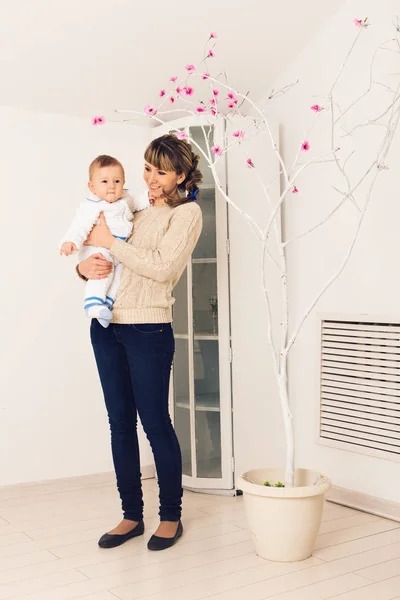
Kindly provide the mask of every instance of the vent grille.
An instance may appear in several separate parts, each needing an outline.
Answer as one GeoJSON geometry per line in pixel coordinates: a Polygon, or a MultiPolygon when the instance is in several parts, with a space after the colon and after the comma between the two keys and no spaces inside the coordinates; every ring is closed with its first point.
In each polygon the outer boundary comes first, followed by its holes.
{"type": "Polygon", "coordinates": [[[320,439],[329,441],[336,446],[349,448],[357,451],[380,455],[384,453],[386,458],[400,459],[400,324],[386,323],[368,323],[353,321],[322,320],[321,373],[320,439]]]}

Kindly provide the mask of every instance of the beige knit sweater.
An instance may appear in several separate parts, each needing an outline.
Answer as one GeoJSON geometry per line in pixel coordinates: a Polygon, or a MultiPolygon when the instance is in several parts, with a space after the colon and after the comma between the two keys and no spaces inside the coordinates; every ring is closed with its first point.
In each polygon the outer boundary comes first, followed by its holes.
{"type": "Polygon", "coordinates": [[[157,207],[153,206],[134,214],[132,235],[126,242],[116,239],[110,250],[111,255],[123,264],[120,286],[113,309],[112,322],[122,324],[163,323],[172,322],[172,306],[174,302],[172,291],[183,272],[200,235],[202,226],[202,212],[197,202],[187,202],[175,208],[166,206],[157,207]]]}

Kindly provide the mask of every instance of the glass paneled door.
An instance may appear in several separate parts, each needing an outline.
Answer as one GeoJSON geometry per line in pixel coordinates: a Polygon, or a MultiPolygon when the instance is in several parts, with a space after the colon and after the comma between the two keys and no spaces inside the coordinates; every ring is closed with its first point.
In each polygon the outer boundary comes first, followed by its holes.
{"type": "MultiPolygon", "coordinates": [[[[173,324],[176,344],[171,391],[171,406],[175,428],[181,445],[183,464],[183,484],[188,489],[233,490],[232,430],[229,295],[227,225],[227,207],[223,198],[219,197],[210,169],[198,148],[192,143],[194,152],[201,155],[199,166],[203,176],[199,201],[203,215],[203,229],[199,240],[188,266],[174,290],[175,303],[173,314],[173,324]]],[[[169,123],[167,131],[184,128],[191,138],[203,151],[207,153],[205,135],[212,144],[217,142],[218,134],[213,125],[191,125],[187,119],[169,123]]],[[[224,184],[224,159],[220,159],[220,184],[224,184]]]]}

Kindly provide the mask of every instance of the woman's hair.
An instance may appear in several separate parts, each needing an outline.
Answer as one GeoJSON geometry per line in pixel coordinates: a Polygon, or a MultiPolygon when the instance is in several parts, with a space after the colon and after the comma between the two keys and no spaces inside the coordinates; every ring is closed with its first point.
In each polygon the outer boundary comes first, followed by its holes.
{"type": "MultiPolygon", "coordinates": [[[[179,175],[185,173],[185,178],[182,183],[178,185],[178,191],[182,193],[186,192],[190,195],[197,191],[199,185],[202,181],[202,174],[198,168],[199,156],[193,152],[191,146],[187,141],[178,139],[175,135],[170,134],[166,134],[152,141],[146,149],[144,156],[145,160],[158,169],[168,171],[174,171],[179,175]]],[[[173,208],[191,199],[183,198],[177,200],[167,196],[165,202],[173,208]]]]}
{"type": "Polygon", "coordinates": [[[96,169],[112,166],[117,166],[121,168],[123,175],[125,181],[125,174],[124,169],[121,163],[115,158],[111,156],[107,155],[99,155],[92,161],[89,167],[89,180],[92,180],[93,175],[96,169]]]}

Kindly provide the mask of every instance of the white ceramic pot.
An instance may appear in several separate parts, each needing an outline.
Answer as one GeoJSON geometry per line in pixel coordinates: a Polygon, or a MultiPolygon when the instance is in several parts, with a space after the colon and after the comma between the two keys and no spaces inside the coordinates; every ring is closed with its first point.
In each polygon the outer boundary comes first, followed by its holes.
{"type": "Polygon", "coordinates": [[[245,511],[251,535],[258,555],[268,560],[286,562],[303,560],[309,557],[312,553],[320,525],[323,508],[324,495],[331,485],[330,480],[320,473],[305,469],[295,469],[295,487],[278,488],[265,486],[263,482],[268,481],[273,484],[284,480],[284,469],[259,469],[246,472],[237,480],[237,489],[243,490],[245,511]]]}

